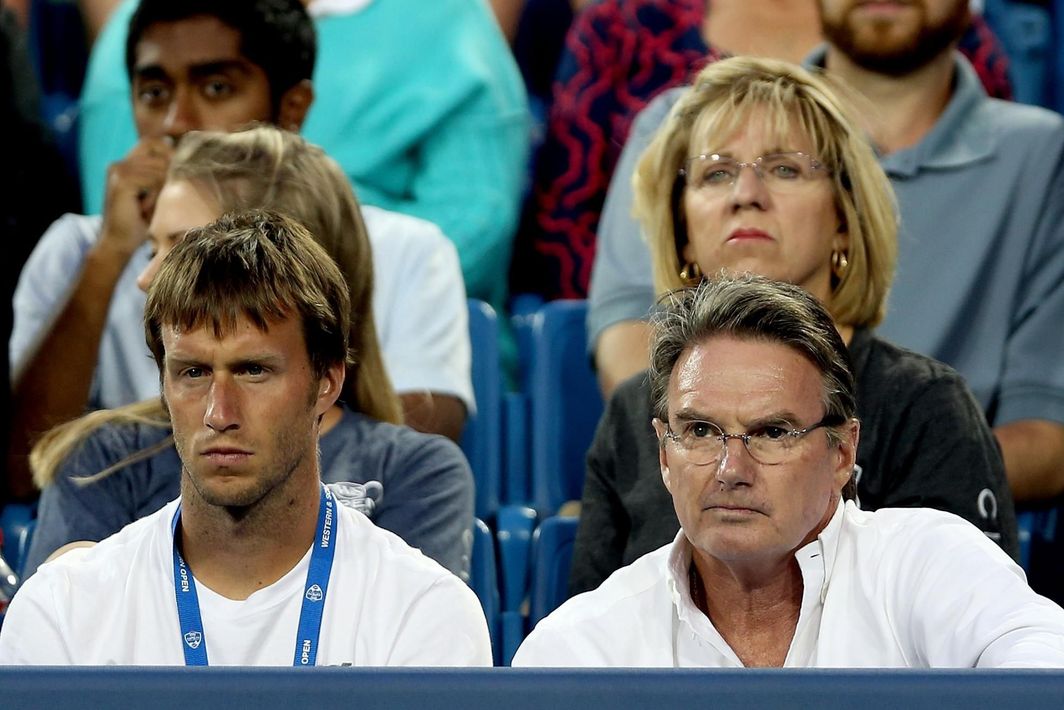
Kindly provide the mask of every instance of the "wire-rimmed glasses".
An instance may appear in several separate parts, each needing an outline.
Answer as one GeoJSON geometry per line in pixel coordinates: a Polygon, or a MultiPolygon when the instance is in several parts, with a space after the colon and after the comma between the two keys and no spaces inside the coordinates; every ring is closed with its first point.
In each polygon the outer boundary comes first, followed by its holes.
{"type": "Polygon", "coordinates": [[[763,155],[749,162],[740,162],[731,157],[718,154],[703,154],[687,158],[679,172],[684,178],[688,187],[709,194],[722,194],[731,190],[743,169],[749,167],[766,187],[776,192],[800,190],[811,182],[829,176],[830,172],[819,160],[805,153],[795,151],[763,155]]]}
{"type": "Polygon", "coordinates": [[[695,465],[708,465],[718,463],[723,457],[729,439],[741,440],[752,459],[764,465],[776,465],[784,462],[794,454],[795,450],[806,435],[819,428],[836,426],[844,422],[838,415],[828,415],[815,424],[799,429],[791,429],[777,425],[762,425],[750,431],[741,433],[726,433],[714,423],[698,420],[689,420],[682,423],[678,432],[674,432],[668,422],[663,438],[673,441],[688,461],[695,465]]]}

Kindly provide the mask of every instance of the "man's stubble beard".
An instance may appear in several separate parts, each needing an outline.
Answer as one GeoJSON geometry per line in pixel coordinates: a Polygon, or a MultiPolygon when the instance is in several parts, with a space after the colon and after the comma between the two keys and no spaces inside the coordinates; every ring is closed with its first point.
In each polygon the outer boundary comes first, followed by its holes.
{"type": "Polygon", "coordinates": [[[308,454],[317,457],[317,446],[301,447],[302,436],[293,436],[292,431],[284,431],[278,442],[278,459],[269,471],[244,474],[256,477],[252,486],[234,491],[219,492],[204,482],[201,476],[193,474],[186,463],[184,454],[178,445],[178,453],[182,460],[183,475],[200,500],[211,507],[224,510],[232,520],[237,521],[245,519],[251,512],[260,508],[275,496],[283,495],[294,473],[305,465],[308,454]]]}

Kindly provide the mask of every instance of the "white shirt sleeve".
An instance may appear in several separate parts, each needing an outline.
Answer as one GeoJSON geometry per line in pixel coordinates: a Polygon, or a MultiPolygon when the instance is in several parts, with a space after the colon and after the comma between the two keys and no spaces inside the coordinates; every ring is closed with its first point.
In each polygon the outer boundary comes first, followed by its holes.
{"type": "Polygon", "coordinates": [[[28,359],[63,307],[83,267],[86,255],[98,236],[100,222],[98,217],[86,217],[67,213],[54,222],[42,236],[23,268],[13,298],[14,322],[9,344],[12,382],[16,379],[27,363],[28,359]]]}
{"type": "Polygon", "coordinates": [[[909,660],[909,665],[933,667],[1064,667],[1064,610],[1029,587],[1022,569],[975,527],[959,518],[934,528],[936,543],[931,550],[925,545],[910,545],[897,541],[908,550],[895,558],[894,576],[897,581],[891,603],[897,633],[904,637],[902,645],[919,656],[909,660]]]}
{"type": "Polygon", "coordinates": [[[466,292],[457,252],[454,246],[434,224],[420,219],[368,206],[362,206],[373,252],[374,272],[374,315],[385,364],[398,394],[424,391],[455,396],[464,402],[470,414],[475,411],[471,374],[471,353],[466,292]]]}

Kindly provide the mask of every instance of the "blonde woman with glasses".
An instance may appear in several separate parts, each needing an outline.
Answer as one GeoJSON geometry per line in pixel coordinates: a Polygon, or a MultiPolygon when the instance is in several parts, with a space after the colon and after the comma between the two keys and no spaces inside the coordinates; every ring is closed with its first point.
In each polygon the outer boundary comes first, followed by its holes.
{"type": "MultiPolygon", "coordinates": [[[[753,273],[802,287],[827,307],[850,351],[857,382],[857,408],[862,424],[854,481],[862,508],[923,506],[946,510],[970,520],[1015,557],[1018,550],[1013,507],[997,446],[983,415],[961,377],[948,366],[877,339],[872,330],[882,319],[895,264],[897,220],[891,187],[843,98],[845,91],[826,77],[778,60],[734,58],[709,65],[683,95],[640,160],[634,179],[635,210],[650,246],[656,288],[661,295],[720,272],[753,273]]],[[[615,570],[672,540],[680,526],[661,478],[648,382],[642,373],[619,386],[610,401],[590,451],[570,584],[572,593],[593,589],[615,570]]]]}

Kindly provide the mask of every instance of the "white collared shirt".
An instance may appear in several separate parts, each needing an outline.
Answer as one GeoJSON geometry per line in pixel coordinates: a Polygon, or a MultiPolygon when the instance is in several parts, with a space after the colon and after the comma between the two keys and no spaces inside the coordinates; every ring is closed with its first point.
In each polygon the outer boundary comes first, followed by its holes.
{"type": "MultiPolygon", "coordinates": [[[[927,509],[885,509],[867,513],[849,502],[840,506],[818,538],[796,552],[804,587],[799,617],[784,665],[788,667],[1064,667],[1064,610],[1030,590],[1022,570],[975,527],[957,516],[927,509]]],[[[706,616],[692,604],[688,582],[691,547],[681,530],[675,541],[618,570],[596,590],[574,597],[540,623],[517,651],[513,666],[582,667],[741,667],[742,662],[706,616]]]]}

